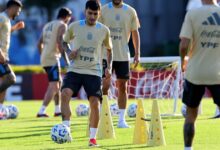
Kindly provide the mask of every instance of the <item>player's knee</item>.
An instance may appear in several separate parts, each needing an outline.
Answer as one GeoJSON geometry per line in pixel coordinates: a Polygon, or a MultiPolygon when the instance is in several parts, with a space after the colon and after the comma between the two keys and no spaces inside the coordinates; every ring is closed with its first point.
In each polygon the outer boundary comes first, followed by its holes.
{"type": "Polygon", "coordinates": [[[61,93],[61,98],[63,102],[69,101],[70,97],[71,99],[72,94],[71,90],[67,89],[63,89],[61,93]]]}
{"type": "Polygon", "coordinates": [[[194,123],[198,115],[198,108],[189,108],[188,106],[187,110],[185,122],[188,123],[194,123]]]}
{"type": "Polygon", "coordinates": [[[59,84],[55,84],[51,86],[51,88],[54,93],[58,93],[60,89],[59,86],[59,84]]]}
{"type": "Polygon", "coordinates": [[[118,88],[120,91],[124,91],[125,92],[127,88],[127,86],[126,82],[118,82],[117,84],[118,88]]]}
{"type": "Polygon", "coordinates": [[[90,107],[93,109],[99,109],[99,99],[94,97],[90,97],[89,99],[90,103],[90,107]]]}

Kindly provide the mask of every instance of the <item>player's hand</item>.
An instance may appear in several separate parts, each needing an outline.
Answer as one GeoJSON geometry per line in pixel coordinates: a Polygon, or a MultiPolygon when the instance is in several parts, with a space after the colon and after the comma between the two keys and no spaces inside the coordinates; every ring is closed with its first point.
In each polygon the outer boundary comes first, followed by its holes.
{"type": "Polygon", "coordinates": [[[22,21],[20,21],[13,26],[14,30],[19,30],[25,28],[25,23],[22,21]]]}
{"type": "Polygon", "coordinates": [[[70,54],[69,55],[69,59],[72,60],[76,58],[78,53],[78,51],[76,50],[72,50],[70,54]]]}
{"type": "Polygon", "coordinates": [[[105,78],[107,79],[111,78],[111,69],[106,68],[105,71],[105,78]]]}
{"type": "Polygon", "coordinates": [[[185,64],[183,63],[182,62],[181,67],[182,72],[185,72],[185,64]]]}
{"type": "Polygon", "coordinates": [[[182,73],[183,72],[185,72],[189,59],[189,58],[190,57],[186,56],[181,64],[182,73]]]}
{"type": "Polygon", "coordinates": [[[139,54],[135,54],[134,59],[134,63],[133,61],[134,65],[134,67],[135,69],[138,65],[140,61],[140,55],[139,54]]]}

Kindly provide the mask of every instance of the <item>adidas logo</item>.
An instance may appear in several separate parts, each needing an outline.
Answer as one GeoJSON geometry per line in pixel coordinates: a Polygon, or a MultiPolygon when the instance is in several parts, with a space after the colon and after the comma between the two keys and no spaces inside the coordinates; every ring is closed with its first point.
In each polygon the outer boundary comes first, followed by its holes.
{"type": "Polygon", "coordinates": [[[212,15],[208,17],[206,21],[202,22],[203,25],[220,25],[220,18],[219,14],[215,12],[215,13],[212,14],[212,15]]]}

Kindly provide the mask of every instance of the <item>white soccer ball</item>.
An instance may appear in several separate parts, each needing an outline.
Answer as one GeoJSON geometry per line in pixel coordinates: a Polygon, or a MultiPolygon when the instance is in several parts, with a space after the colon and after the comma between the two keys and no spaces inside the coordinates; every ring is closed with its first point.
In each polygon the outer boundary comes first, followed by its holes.
{"type": "Polygon", "coordinates": [[[19,111],[17,107],[15,105],[11,104],[12,105],[6,106],[8,108],[9,112],[9,117],[7,118],[11,119],[14,119],[18,117],[19,111]]]}
{"type": "Polygon", "coordinates": [[[181,110],[182,116],[185,117],[186,117],[186,112],[187,106],[186,105],[182,105],[181,110]]]}
{"type": "Polygon", "coordinates": [[[127,110],[127,115],[130,117],[136,117],[136,115],[137,105],[135,104],[130,104],[127,110]]]}
{"type": "Polygon", "coordinates": [[[54,126],[53,127],[51,130],[51,139],[55,142],[59,144],[62,144],[67,142],[71,142],[71,140],[72,140],[70,131],[69,127],[65,126],[67,125],[62,124],[58,124],[54,126]]]}
{"type": "Polygon", "coordinates": [[[0,120],[4,120],[8,119],[9,115],[9,111],[7,107],[6,106],[2,106],[0,109],[0,120]]]}
{"type": "Polygon", "coordinates": [[[76,115],[79,116],[88,116],[89,112],[89,108],[88,105],[84,104],[79,104],[76,108],[76,115]]]}
{"type": "Polygon", "coordinates": [[[118,116],[119,114],[119,109],[117,104],[115,103],[114,103],[110,105],[110,111],[112,116],[118,116]]]}

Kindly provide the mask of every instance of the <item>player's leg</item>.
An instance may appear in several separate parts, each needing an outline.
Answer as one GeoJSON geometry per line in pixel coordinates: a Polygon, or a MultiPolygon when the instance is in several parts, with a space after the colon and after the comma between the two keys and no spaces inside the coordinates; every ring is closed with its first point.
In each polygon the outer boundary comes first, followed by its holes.
{"type": "Polygon", "coordinates": [[[193,137],[194,139],[195,131],[195,121],[197,117],[198,113],[198,108],[203,95],[205,91],[205,87],[200,85],[195,85],[185,80],[184,85],[184,89],[182,101],[187,107],[185,120],[183,129],[184,135],[184,141],[185,149],[189,149],[188,150],[192,149],[193,137]]]}
{"type": "Polygon", "coordinates": [[[129,77],[129,62],[125,61],[127,62],[113,62],[113,67],[115,70],[115,71],[117,78],[116,85],[117,83],[118,93],[118,101],[119,113],[118,128],[129,128],[125,120],[125,115],[127,103],[128,96],[127,93],[127,84],[129,77]]]}
{"type": "Polygon", "coordinates": [[[61,107],[62,117],[63,123],[69,127],[70,127],[70,122],[71,112],[70,103],[69,105],[70,101],[70,100],[73,94],[73,91],[69,88],[63,88],[61,94],[61,107]]]}
{"type": "Polygon", "coordinates": [[[96,135],[98,126],[99,118],[99,103],[100,99],[99,98],[94,96],[90,96],[89,98],[90,110],[90,124],[89,122],[90,128],[90,137],[89,146],[97,146],[96,139],[96,135]]]}
{"type": "Polygon", "coordinates": [[[54,97],[54,102],[55,106],[54,115],[55,117],[60,116],[61,116],[60,102],[61,100],[61,91],[60,91],[62,80],[61,73],[59,73],[60,75],[59,88],[58,86],[59,90],[57,92],[54,97]]]}
{"type": "MultiPolygon", "coordinates": [[[[61,116],[60,102],[61,100],[61,93],[59,89],[58,91],[55,95],[54,98],[55,106],[54,115],[55,117],[60,116],[61,116]]],[[[60,83],[59,86],[60,88],[60,83]]]]}
{"type": "Polygon", "coordinates": [[[127,80],[123,79],[117,79],[118,96],[118,100],[119,114],[118,127],[121,128],[127,128],[128,126],[125,121],[125,115],[127,103],[127,80]]]}
{"type": "Polygon", "coordinates": [[[49,83],[48,87],[43,100],[43,103],[37,115],[37,117],[49,117],[46,113],[46,109],[52,99],[54,99],[55,94],[58,93],[60,88],[59,87],[59,81],[60,79],[58,66],[56,65],[57,66],[48,67],[44,67],[45,71],[47,72],[49,83]]]}
{"type": "Polygon", "coordinates": [[[14,84],[16,80],[16,77],[10,66],[7,64],[0,64],[0,75],[1,79],[0,86],[0,107],[2,107],[4,101],[7,88],[14,84]]]}
{"type": "Polygon", "coordinates": [[[78,92],[82,84],[80,83],[82,82],[81,75],[76,73],[70,72],[68,72],[65,76],[63,82],[63,84],[61,90],[61,108],[62,118],[63,124],[64,124],[69,127],[70,127],[71,107],[70,109],[70,100],[73,95],[77,95],[78,92]]]}
{"type": "Polygon", "coordinates": [[[89,146],[98,146],[96,142],[96,135],[98,126],[99,118],[99,105],[101,98],[102,100],[101,82],[101,78],[97,76],[89,75],[83,75],[83,85],[89,99],[90,107],[90,124],[89,122],[90,128],[90,133],[89,146]],[[93,84],[91,87],[91,83],[93,84]]]}
{"type": "Polygon", "coordinates": [[[213,98],[214,102],[216,105],[216,115],[212,118],[216,119],[214,118],[220,118],[220,113],[219,109],[220,111],[219,105],[220,107],[220,94],[219,96],[220,90],[220,85],[210,85],[212,86],[208,86],[209,91],[210,91],[213,98]]]}

